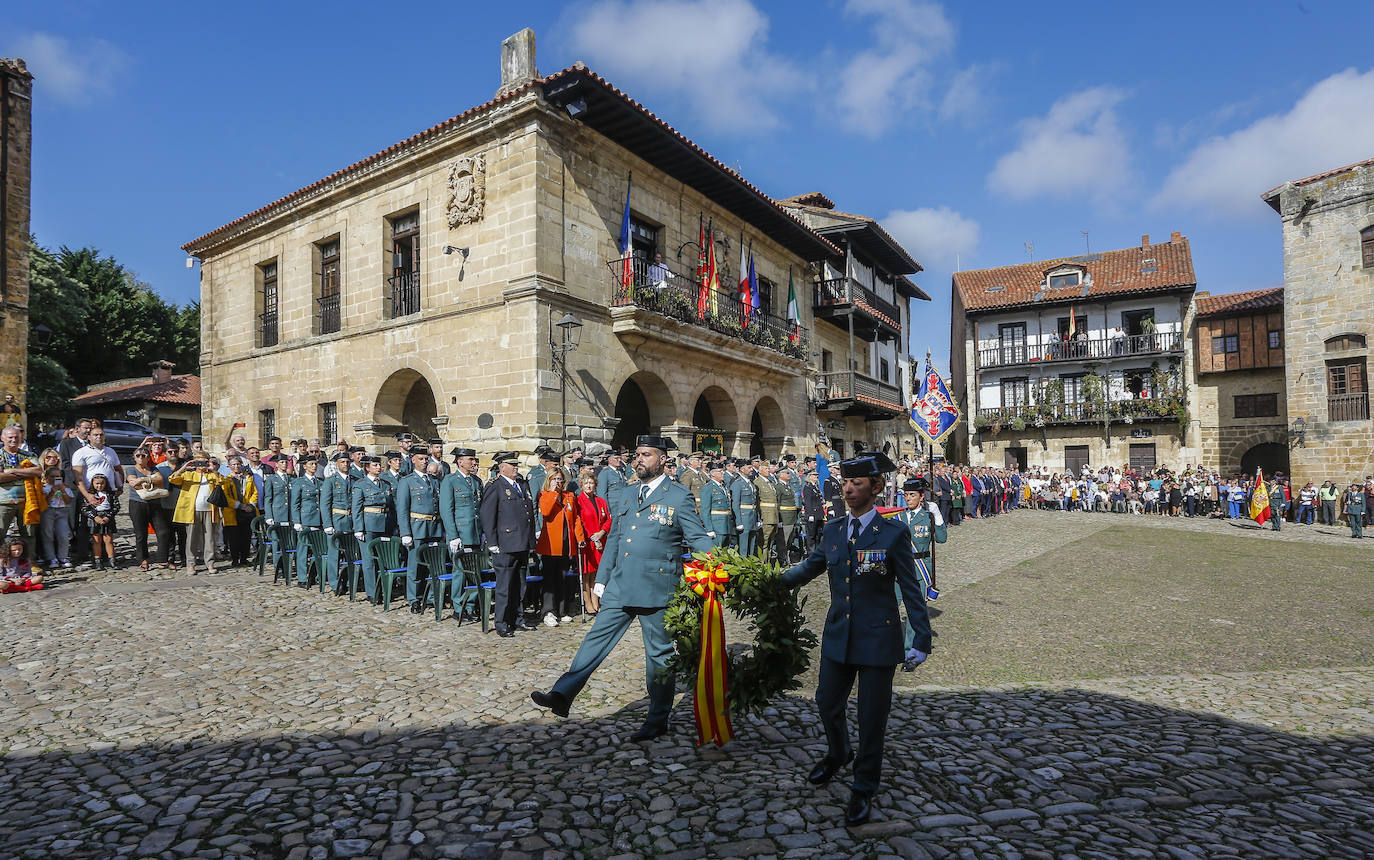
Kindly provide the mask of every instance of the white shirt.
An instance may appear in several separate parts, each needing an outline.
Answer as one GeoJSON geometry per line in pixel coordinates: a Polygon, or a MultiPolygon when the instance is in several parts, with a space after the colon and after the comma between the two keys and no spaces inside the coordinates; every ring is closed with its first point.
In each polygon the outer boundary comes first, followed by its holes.
{"type": "Polygon", "coordinates": [[[646,498],[654,492],[663,481],[667,480],[667,473],[662,473],[657,478],[641,484],[642,487],[648,487],[647,491],[641,489],[636,491],[640,498],[646,498]]]}
{"type": "Polygon", "coordinates": [[[122,487],[122,481],[114,470],[120,466],[117,454],[108,446],[97,449],[88,444],[77,451],[73,456],[72,463],[73,467],[80,466],[85,470],[81,480],[86,488],[89,489],[91,480],[97,475],[105,475],[111,486],[116,492],[122,487]]]}

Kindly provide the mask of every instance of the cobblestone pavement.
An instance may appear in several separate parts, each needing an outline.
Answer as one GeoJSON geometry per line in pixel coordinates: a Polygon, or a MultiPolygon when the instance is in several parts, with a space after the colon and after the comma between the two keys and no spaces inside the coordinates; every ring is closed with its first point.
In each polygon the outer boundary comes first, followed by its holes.
{"type": "MultiPolygon", "coordinates": [[[[737,722],[737,739],[723,749],[695,747],[689,697],[678,704],[669,736],[645,745],[627,741],[643,717],[643,657],[634,629],[598,673],[568,720],[554,720],[528,703],[529,689],[549,684],[565,666],[586,628],[580,622],[500,640],[474,626],[378,609],[237,574],[161,577],[128,570],[60,577],[52,590],[0,599],[0,620],[11,644],[0,661],[0,798],[0,857],[470,857],[503,856],[1358,857],[1374,855],[1374,667],[1114,679],[979,689],[903,686],[894,705],[875,821],[851,831],[837,825],[848,793],[841,779],[821,790],[806,784],[805,773],[824,748],[808,691],[778,701],[767,715],[737,722]]],[[[982,558],[1008,566],[1120,520],[1114,516],[1053,515],[1054,529],[1026,529],[1033,512],[960,527],[944,563],[948,590],[982,558]]]]}

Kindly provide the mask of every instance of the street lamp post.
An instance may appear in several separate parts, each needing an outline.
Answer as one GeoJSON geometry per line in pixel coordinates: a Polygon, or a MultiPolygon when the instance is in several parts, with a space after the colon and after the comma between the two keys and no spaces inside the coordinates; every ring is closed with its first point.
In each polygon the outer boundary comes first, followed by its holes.
{"type": "Polygon", "coordinates": [[[559,371],[560,379],[561,413],[560,434],[562,451],[567,451],[566,398],[567,382],[568,378],[566,365],[567,355],[577,350],[580,344],[580,330],[583,326],[583,322],[568,311],[555,325],[561,331],[560,342],[555,342],[551,330],[550,335],[551,356],[559,371]]]}

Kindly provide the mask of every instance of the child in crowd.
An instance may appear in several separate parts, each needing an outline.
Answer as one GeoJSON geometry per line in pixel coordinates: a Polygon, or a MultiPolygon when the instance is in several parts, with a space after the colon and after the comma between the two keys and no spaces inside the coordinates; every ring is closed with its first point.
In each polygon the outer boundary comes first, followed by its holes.
{"type": "Polygon", "coordinates": [[[115,530],[115,518],[119,509],[119,500],[117,494],[111,489],[107,478],[103,475],[95,475],[91,480],[89,489],[82,489],[87,505],[85,512],[87,524],[91,535],[92,547],[92,566],[96,569],[116,569],[114,554],[113,537],[115,530]]]}
{"type": "Polygon", "coordinates": [[[41,585],[43,577],[31,571],[27,555],[27,546],[22,538],[14,537],[5,542],[3,550],[3,557],[0,557],[0,594],[41,585]]]}
{"type": "Polygon", "coordinates": [[[61,468],[52,467],[45,470],[42,490],[48,506],[41,515],[39,526],[41,559],[41,549],[46,548],[48,555],[48,568],[52,570],[61,567],[70,569],[73,565],[67,556],[70,539],[70,526],[67,513],[75,498],[66,486],[61,468]]]}

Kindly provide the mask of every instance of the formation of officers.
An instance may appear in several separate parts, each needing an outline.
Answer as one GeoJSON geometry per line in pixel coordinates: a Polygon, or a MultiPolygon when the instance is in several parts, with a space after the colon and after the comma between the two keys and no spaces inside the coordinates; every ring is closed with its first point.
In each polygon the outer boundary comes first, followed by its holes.
{"type": "MultiPolygon", "coordinates": [[[[422,546],[445,545],[451,555],[485,550],[495,574],[494,617],[497,633],[505,638],[530,627],[522,610],[546,608],[546,624],[568,619],[566,606],[578,604],[561,591],[565,571],[551,569],[556,559],[544,554],[548,524],[565,530],[559,553],[581,563],[584,607],[594,609],[591,584],[610,525],[616,495],[641,481],[625,452],[611,450],[593,461],[578,447],[560,453],[544,445],[536,449],[537,465],[522,471],[518,452],[498,452],[484,477],[474,448],[454,447],[445,452],[441,439],[423,441],[407,433],[397,435],[397,448],[377,457],[341,442],[328,455],[298,439],[288,455],[275,438],[262,458],[260,506],[268,527],[282,533],[274,551],[308,544],[307,532],[322,531],[326,541],[326,585],[342,593],[345,587],[340,567],[359,562],[367,600],[383,604],[376,559],[367,547],[379,537],[398,541],[405,572],[405,599],[413,613],[425,612],[427,567],[420,562],[422,546]],[[541,508],[541,492],[554,485],[569,497],[567,520],[553,520],[541,508]],[[581,502],[606,514],[599,528],[575,516],[581,502]],[[549,481],[553,472],[562,472],[562,482],[549,481]]],[[[821,484],[812,457],[710,459],[698,450],[678,460],[667,458],[663,475],[689,491],[712,546],[730,546],[786,564],[799,558],[814,544],[821,525],[844,506],[837,477],[821,484]]],[[[302,588],[309,584],[310,553],[295,552],[295,579],[302,588]]],[[[474,606],[465,604],[454,611],[471,615],[474,606]]]]}

